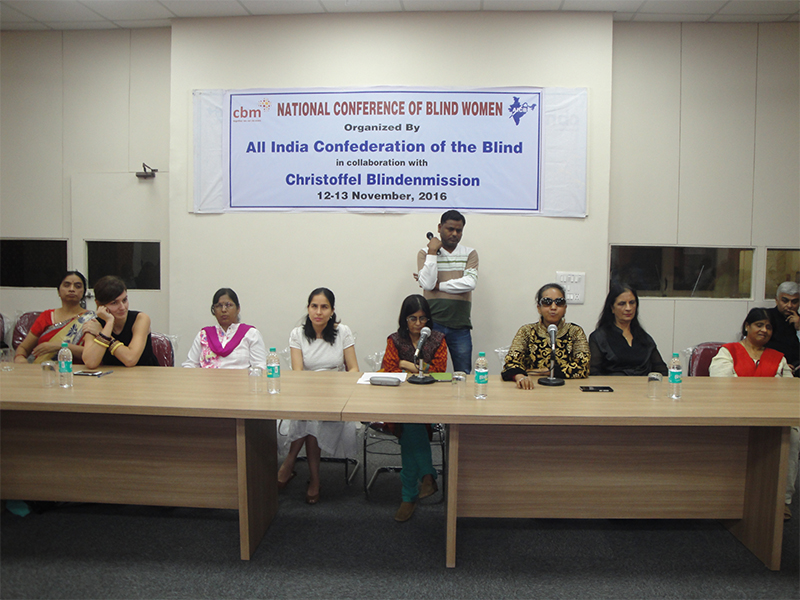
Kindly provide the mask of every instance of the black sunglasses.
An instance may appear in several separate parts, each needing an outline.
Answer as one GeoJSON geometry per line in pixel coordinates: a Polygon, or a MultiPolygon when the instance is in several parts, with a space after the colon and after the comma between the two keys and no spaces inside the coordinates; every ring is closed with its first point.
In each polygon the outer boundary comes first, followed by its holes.
{"type": "Polygon", "coordinates": [[[555,299],[547,298],[543,298],[539,300],[539,305],[545,307],[549,306],[555,302],[555,305],[560,307],[566,305],[566,301],[564,297],[560,297],[555,299]]]}

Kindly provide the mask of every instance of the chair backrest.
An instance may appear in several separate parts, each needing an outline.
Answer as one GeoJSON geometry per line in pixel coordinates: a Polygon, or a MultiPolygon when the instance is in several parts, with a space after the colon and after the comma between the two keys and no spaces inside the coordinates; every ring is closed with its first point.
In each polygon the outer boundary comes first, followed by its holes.
{"type": "Polygon", "coordinates": [[[12,346],[15,350],[27,335],[32,325],[41,313],[41,311],[33,311],[24,313],[17,319],[12,336],[12,346]]]}
{"type": "Polygon", "coordinates": [[[706,342],[698,345],[692,349],[689,365],[688,376],[709,376],[709,367],[712,359],[718,352],[720,347],[724,345],[724,342],[706,342]]]}
{"type": "Polygon", "coordinates": [[[174,351],[172,343],[168,336],[162,333],[155,332],[151,332],[151,337],[153,352],[157,359],[160,366],[170,367],[174,367],[174,351]]]}
{"type": "Polygon", "coordinates": [[[505,366],[505,360],[506,356],[510,349],[510,346],[507,346],[495,349],[495,352],[500,363],[502,368],[505,366]]]}

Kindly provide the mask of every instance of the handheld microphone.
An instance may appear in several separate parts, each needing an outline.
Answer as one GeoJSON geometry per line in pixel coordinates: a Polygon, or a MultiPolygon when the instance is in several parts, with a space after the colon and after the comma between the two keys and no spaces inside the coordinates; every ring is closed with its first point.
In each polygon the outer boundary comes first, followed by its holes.
{"type": "MultiPolygon", "coordinates": [[[[434,234],[430,231],[426,233],[426,236],[429,241],[430,240],[434,237],[434,234]]],[[[441,254],[441,250],[437,250],[437,255],[439,255],[441,254]]]]}
{"type": "Polygon", "coordinates": [[[551,347],[554,348],[556,343],[557,326],[554,324],[549,325],[547,330],[549,337],[551,347]]]}
{"type": "Polygon", "coordinates": [[[420,333],[420,338],[415,351],[414,360],[416,361],[424,345],[428,338],[431,334],[431,329],[428,327],[423,327],[420,333]]]}

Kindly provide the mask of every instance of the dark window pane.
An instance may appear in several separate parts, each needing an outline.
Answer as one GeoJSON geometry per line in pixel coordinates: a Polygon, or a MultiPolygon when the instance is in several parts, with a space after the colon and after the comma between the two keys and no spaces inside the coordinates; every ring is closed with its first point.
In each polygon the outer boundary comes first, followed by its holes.
{"type": "Polygon", "coordinates": [[[121,242],[93,241],[87,243],[88,269],[88,284],[91,289],[97,280],[106,275],[114,275],[123,279],[128,289],[160,289],[160,242],[121,242]]]}
{"type": "Polygon", "coordinates": [[[747,248],[663,247],[651,246],[611,246],[611,278],[631,285],[643,296],[727,298],[751,298],[753,249],[747,248]]]}
{"type": "Polygon", "coordinates": [[[767,261],[766,278],[764,295],[765,299],[771,299],[775,298],[778,285],[786,281],[792,281],[800,283],[800,250],[796,249],[767,249],[767,261]]]}
{"type": "Polygon", "coordinates": [[[2,239],[0,243],[0,285],[12,287],[58,287],[60,280],[67,268],[67,240],[19,239],[2,239]]]}

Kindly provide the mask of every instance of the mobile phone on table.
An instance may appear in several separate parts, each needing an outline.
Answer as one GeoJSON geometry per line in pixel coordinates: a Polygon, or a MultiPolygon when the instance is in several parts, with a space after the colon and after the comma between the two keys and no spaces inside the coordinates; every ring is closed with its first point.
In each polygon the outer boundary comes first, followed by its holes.
{"type": "Polygon", "coordinates": [[[609,386],[580,386],[581,391],[586,392],[612,392],[615,390],[609,386]]]}

